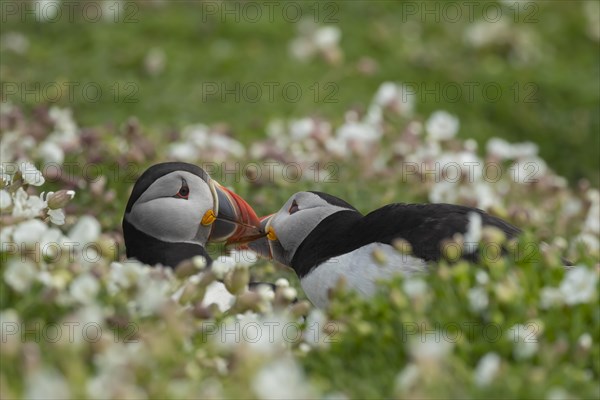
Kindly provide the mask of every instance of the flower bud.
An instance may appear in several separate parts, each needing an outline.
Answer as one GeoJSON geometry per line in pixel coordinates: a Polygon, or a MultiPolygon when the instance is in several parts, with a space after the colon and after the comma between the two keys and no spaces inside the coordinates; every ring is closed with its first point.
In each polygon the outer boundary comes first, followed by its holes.
{"type": "Polygon", "coordinates": [[[503,231],[496,227],[487,225],[483,227],[482,232],[482,241],[485,243],[492,243],[500,245],[504,244],[506,240],[506,235],[503,231]]]}
{"type": "Polygon", "coordinates": [[[192,260],[188,259],[181,262],[176,266],[175,271],[175,276],[180,279],[183,279],[193,275],[197,273],[198,272],[194,266],[192,260]]]}
{"type": "Polygon", "coordinates": [[[288,280],[284,278],[280,278],[276,280],[275,285],[278,287],[289,287],[290,285],[288,280]]]}
{"type": "Polygon", "coordinates": [[[290,307],[290,311],[291,315],[295,318],[299,318],[303,316],[307,316],[312,307],[310,303],[306,300],[301,300],[294,304],[290,307]]]}
{"type": "Polygon", "coordinates": [[[249,291],[237,296],[234,306],[232,307],[232,311],[239,313],[243,313],[249,310],[257,313],[260,309],[260,304],[262,301],[260,294],[253,292],[249,291]]]}
{"type": "Polygon", "coordinates": [[[201,301],[196,303],[192,310],[192,313],[196,318],[201,319],[209,319],[213,318],[214,314],[213,311],[214,310],[209,307],[204,306],[201,301]]]}
{"type": "Polygon", "coordinates": [[[250,274],[248,268],[236,268],[227,274],[226,275],[224,281],[225,286],[230,293],[235,294],[239,294],[244,292],[248,284],[250,278],[250,274]]]}
{"type": "Polygon", "coordinates": [[[462,255],[462,248],[461,244],[453,240],[448,239],[444,239],[441,244],[441,251],[445,259],[451,262],[455,262],[459,260],[462,255]]]}
{"type": "Polygon", "coordinates": [[[392,243],[393,246],[399,253],[407,255],[411,255],[412,253],[412,246],[407,240],[399,238],[395,239],[392,243]]]}
{"type": "MultiPolygon", "coordinates": [[[[185,304],[193,301],[198,294],[202,294],[201,298],[202,296],[203,298],[203,293],[199,293],[201,292],[198,288],[197,284],[196,284],[192,282],[187,282],[185,286],[179,299],[179,303],[181,304],[185,304]]],[[[202,300],[202,298],[199,299],[202,300]]]]}
{"type": "Polygon", "coordinates": [[[65,207],[68,203],[75,195],[75,191],[71,190],[61,190],[48,196],[48,208],[53,210],[58,209],[65,207]]]}
{"type": "Polygon", "coordinates": [[[379,249],[374,249],[371,255],[374,261],[380,266],[384,266],[387,262],[387,258],[383,250],[379,249]]]}

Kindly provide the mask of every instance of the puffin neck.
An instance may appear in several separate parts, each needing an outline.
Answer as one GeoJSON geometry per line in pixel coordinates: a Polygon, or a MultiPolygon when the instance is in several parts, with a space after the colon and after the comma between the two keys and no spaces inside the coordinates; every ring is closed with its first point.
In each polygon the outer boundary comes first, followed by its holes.
{"type": "Polygon", "coordinates": [[[322,220],[313,231],[309,234],[296,251],[291,262],[291,266],[295,271],[300,279],[305,276],[314,268],[328,259],[347,253],[362,246],[362,241],[360,233],[355,228],[363,216],[358,211],[350,210],[343,210],[335,213],[322,220]]]}
{"type": "Polygon", "coordinates": [[[123,221],[123,231],[125,240],[126,254],[128,258],[134,258],[141,262],[150,265],[161,264],[173,268],[183,261],[199,255],[205,257],[208,266],[212,265],[212,260],[202,245],[191,243],[174,243],[162,241],[139,230],[124,218],[123,221]]]}

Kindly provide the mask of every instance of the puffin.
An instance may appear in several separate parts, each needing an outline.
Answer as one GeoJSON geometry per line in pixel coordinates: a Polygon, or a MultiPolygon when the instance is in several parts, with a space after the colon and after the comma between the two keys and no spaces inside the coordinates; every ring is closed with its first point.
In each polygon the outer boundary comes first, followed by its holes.
{"type": "MultiPolygon", "coordinates": [[[[309,300],[318,308],[328,307],[328,292],[343,276],[348,287],[369,298],[377,291],[377,281],[388,279],[398,274],[409,276],[413,274],[427,272],[430,264],[443,258],[442,245],[445,239],[452,239],[457,233],[465,235],[466,244],[470,225],[475,224],[474,230],[487,225],[501,230],[509,239],[518,236],[522,230],[477,208],[443,203],[417,204],[396,203],[387,205],[364,215],[346,201],[327,193],[312,191],[294,193],[278,212],[261,219],[261,228],[267,235],[248,244],[250,249],[262,256],[270,258],[293,269],[299,278],[301,285],[309,300]],[[411,250],[410,255],[398,252],[393,245],[398,238],[410,243],[411,250]]],[[[477,261],[478,253],[476,246],[466,247],[461,257],[473,261],[477,261]]]]}
{"type": "MultiPolygon", "coordinates": [[[[126,250],[126,256],[152,266],[159,264],[168,267],[174,268],[183,261],[199,255],[205,258],[208,268],[214,262],[205,249],[206,242],[223,242],[240,246],[244,243],[265,236],[260,230],[260,221],[251,206],[243,199],[211,178],[202,168],[192,164],[180,162],[167,162],[150,166],[136,181],[125,209],[122,225],[126,250]]],[[[232,304],[234,297],[219,280],[208,285],[203,301],[204,305],[216,304],[221,311],[226,311],[232,304]]],[[[272,290],[275,285],[259,282],[251,282],[248,289],[260,292],[262,286],[267,286],[272,290]]],[[[184,292],[182,288],[172,296],[176,299],[184,292]]]]}
{"type": "Polygon", "coordinates": [[[237,244],[263,236],[260,231],[260,221],[251,206],[243,199],[211,178],[202,168],[192,164],[180,162],[166,162],[150,166],[136,181],[125,209],[122,225],[127,256],[149,265],[161,264],[173,268],[183,261],[196,256],[204,256],[208,266],[213,262],[205,248],[207,242],[224,242],[228,244],[237,244]]]}

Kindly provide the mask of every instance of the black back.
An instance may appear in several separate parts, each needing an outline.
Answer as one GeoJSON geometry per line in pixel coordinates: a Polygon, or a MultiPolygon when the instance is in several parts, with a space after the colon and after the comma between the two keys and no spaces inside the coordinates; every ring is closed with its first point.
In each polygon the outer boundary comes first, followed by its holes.
{"type": "MultiPolygon", "coordinates": [[[[371,243],[391,244],[396,239],[401,238],[411,243],[413,255],[428,261],[437,261],[442,257],[441,244],[444,239],[450,238],[456,233],[464,234],[468,228],[468,212],[478,212],[482,218],[482,224],[499,228],[510,238],[519,234],[520,230],[504,221],[475,208],[449,204],[411,204],[395,203],[380,208],[363,217],[358,211],[341,211],[326,218],[314,229],[297,250],[292,261],[292,266],[301,278],[317,265],[333,257],[348,253],[371,243]]],[[[470,254],[463,254],[464,259],[477,260],[477,252],[470,254]]]]}

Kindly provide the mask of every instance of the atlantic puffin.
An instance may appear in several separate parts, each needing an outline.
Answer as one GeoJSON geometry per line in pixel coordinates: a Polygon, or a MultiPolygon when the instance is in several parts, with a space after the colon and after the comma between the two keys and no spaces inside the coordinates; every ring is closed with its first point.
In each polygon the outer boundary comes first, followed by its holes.
{"type": "MultiPolygon", "coordinates": [[[[366,297],[375,294],[377,280],[387,279],[399,273],[407,275],[427,271],[430,262],[439,261],[443,256],[441,246],[444,240],[452,238],[456,233],[466,234],[472,219],[478,219],[480,226],[492,226],[498,228],[510,239],[520,234],[520,229],[479,209],[465,206],[448,204],[390,204],[364,215],[346,201],[326,193],[313,192],[299,192],[291,196],[278,212],[262,219],[261,223],[267,237],[250,243],[248,247],[261,255],[269,257],[292,268],[299,277],[301,285],[309,300],[317,307],[324,308],[328,306],[328,290],[335,286],[340,277],[344,277],[348,286],[366,297]],[[403,239],[411,245],[411,255],[401,254],[392,245],[396,239],[403,239]]],[[[476,260],[478,251],[463,252],[462,258],[476,260]]]]}
{"type": "Polygon", "coordinates": [[[259,230],[260,222],[255,212],[243,199],[214,180],[201,168],[192,164],[180,162],[167,162],[151,166],[139,177],[134,186],[125,210],[122,225],[127,256],[149,265],[159,264],[175,268],[180,262],[198,255],[206,258],[209,267],[212,261],[205,248],[207,242],[241,243],[261,236],[259,230]]]}

